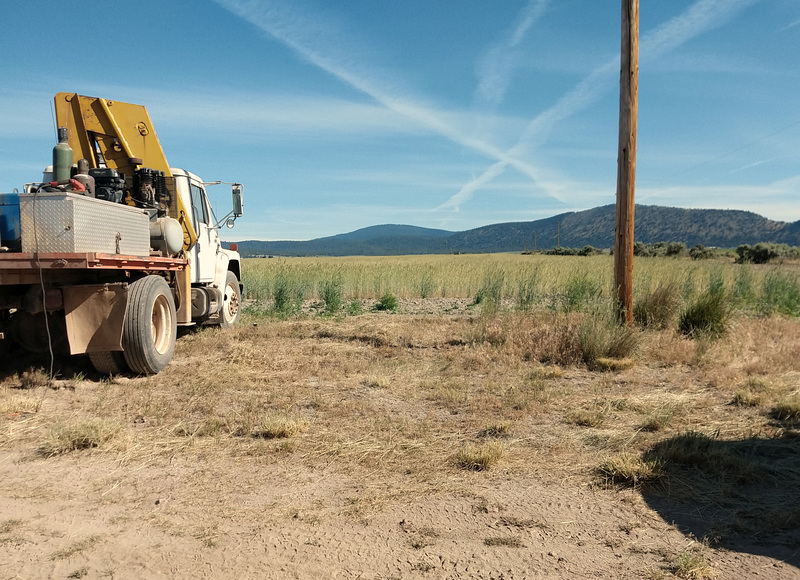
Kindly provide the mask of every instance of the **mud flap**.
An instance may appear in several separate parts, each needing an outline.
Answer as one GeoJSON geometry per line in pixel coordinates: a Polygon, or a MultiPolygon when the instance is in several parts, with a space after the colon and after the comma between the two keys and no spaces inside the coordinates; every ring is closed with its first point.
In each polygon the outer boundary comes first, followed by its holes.
{"type": "Polygon", "coordinates": [[[71,354],[79,354],[95,352],[122,351],[122,335],[128,296],[128,283],[117,283],[115,284],[89,285],[66,287],[62,289],[66,319],[67,333],[71,354]]]}

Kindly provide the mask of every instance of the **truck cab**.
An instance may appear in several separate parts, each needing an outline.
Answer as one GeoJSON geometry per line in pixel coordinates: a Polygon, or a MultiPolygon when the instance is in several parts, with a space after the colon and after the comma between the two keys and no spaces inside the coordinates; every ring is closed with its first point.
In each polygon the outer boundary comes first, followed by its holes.
{"type": "MultiPolygon", "coordinates": [[[[196,235],[196,241],[187,254],[190,266],[192,321],[208,324],[219,324],[226,328],[233,325],[238,317],[241,286],[239,282],[241,274],[241,261],[239,252],[223,248],[219,233],[222,223],[216,219],[206,192],[206,184],[197,175],[179,168],[170,168],[175,183],[175,188],[185,207],[191,208],[191,219],[196,235]]],[[[236,216],[241,212],[235,207],[241,204],[241,186],[234,183],[234,210],[230,213],[236,216]],[[238,185],[239,198],[235,197],[238,185]]]]}

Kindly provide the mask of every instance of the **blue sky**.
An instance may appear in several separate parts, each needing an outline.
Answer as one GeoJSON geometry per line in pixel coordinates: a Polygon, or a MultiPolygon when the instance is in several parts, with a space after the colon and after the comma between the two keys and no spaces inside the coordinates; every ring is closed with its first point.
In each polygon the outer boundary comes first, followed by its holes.
{"type": "MultiPolygon", "coordinates": [[[[310,239],[391,222],[460,231],[496,222],[533,220],[615,202],[619,96],[620,4],[619,0],[429,0],[324,2],[320,0],[138,0],[132,3],[30,0],[1,19],[3,84],[0,90],[0,191],[38,180],[56,142],[51,105],[55,92],[66,91],[147,105],[170,163],[211,179],[245,183],[245,215],[226,239],[310,239]]],[[[749,210],[780,221],[800,221],[800,3],[796,0],[642,0],[636,202],[642,204],[749,210]]],[[[229,189],[219,185],[209,190],[220,217],[230,208],[229,189]]]]}

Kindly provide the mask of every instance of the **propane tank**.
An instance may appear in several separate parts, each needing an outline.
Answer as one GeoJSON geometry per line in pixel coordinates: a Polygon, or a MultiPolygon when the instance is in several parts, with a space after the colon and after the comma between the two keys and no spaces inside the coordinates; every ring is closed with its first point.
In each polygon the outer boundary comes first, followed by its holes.
{"type": "Polygon", "coordinates": [[[183,230],[179,222],[172,218],[164,217],[150,222],[150,242],[151,248],[162,253],[162,255],[169,256],[174,256],[180,251],[183,245],[183,230]]]}
{"type": "Polygon", "coordinates": [[[68,129],[65,127],[58,127],[58,143],[53,149],[53,162],[54,180],[60,182],[68,182],[71,178],[71,169],[73,162],[73,152],[68,143],[68,129]]]}

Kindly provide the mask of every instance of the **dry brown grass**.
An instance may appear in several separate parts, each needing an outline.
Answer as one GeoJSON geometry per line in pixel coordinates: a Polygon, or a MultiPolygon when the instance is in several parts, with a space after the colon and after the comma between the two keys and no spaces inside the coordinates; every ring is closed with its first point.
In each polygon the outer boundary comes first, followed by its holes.
{"type": "MultiPolygon", "coordinates": [[[[768,453],[783,453],[787,434],[797,433],[800,344],[800,322],[796,319],[738,319],[726,337],[702,346],[670,330],[633,330],[635,354],[616,359],[620,364],[587,363],[580,341],[586,314],[539,310],[490,314],[419,316],[379,313],[344,318],[248,319],[228,333],[209,329],[181,337],[173,363],[156,377],[79,382],[74,389],[19,388],[19,374],[10,374],[0,386],[0,444],[37,461],[81,448],[135,465],[182,455],[202,461],[283,462],[344,474],[363,482],[364,493],[349,498],[340,513],[362,520],[398,499],[464,488],[496,473],[536,477],[546,482],[609,483],[642,487],[668,479],[671,493],[712,503],[715,496],[691,486],[692,453],[715,458],[718,472],[746,482],[759,482],[761,468],[738,464],[715,443],[746,441],[756,433],[761,440],[778,442],[768,453]],[[712,442],[680,439],[689,431],[709,434],[712,442]]],[[[217,529],[197,528],[193,536],[208,546],[217,541],[217,529]]],[[[321,519],[324,509],[302,511],[321,519]]],[[[719,474],[704,473],[706,484],[719,474]]],[[[417,533],[420,542],[433,540],[417,533]]]]}

